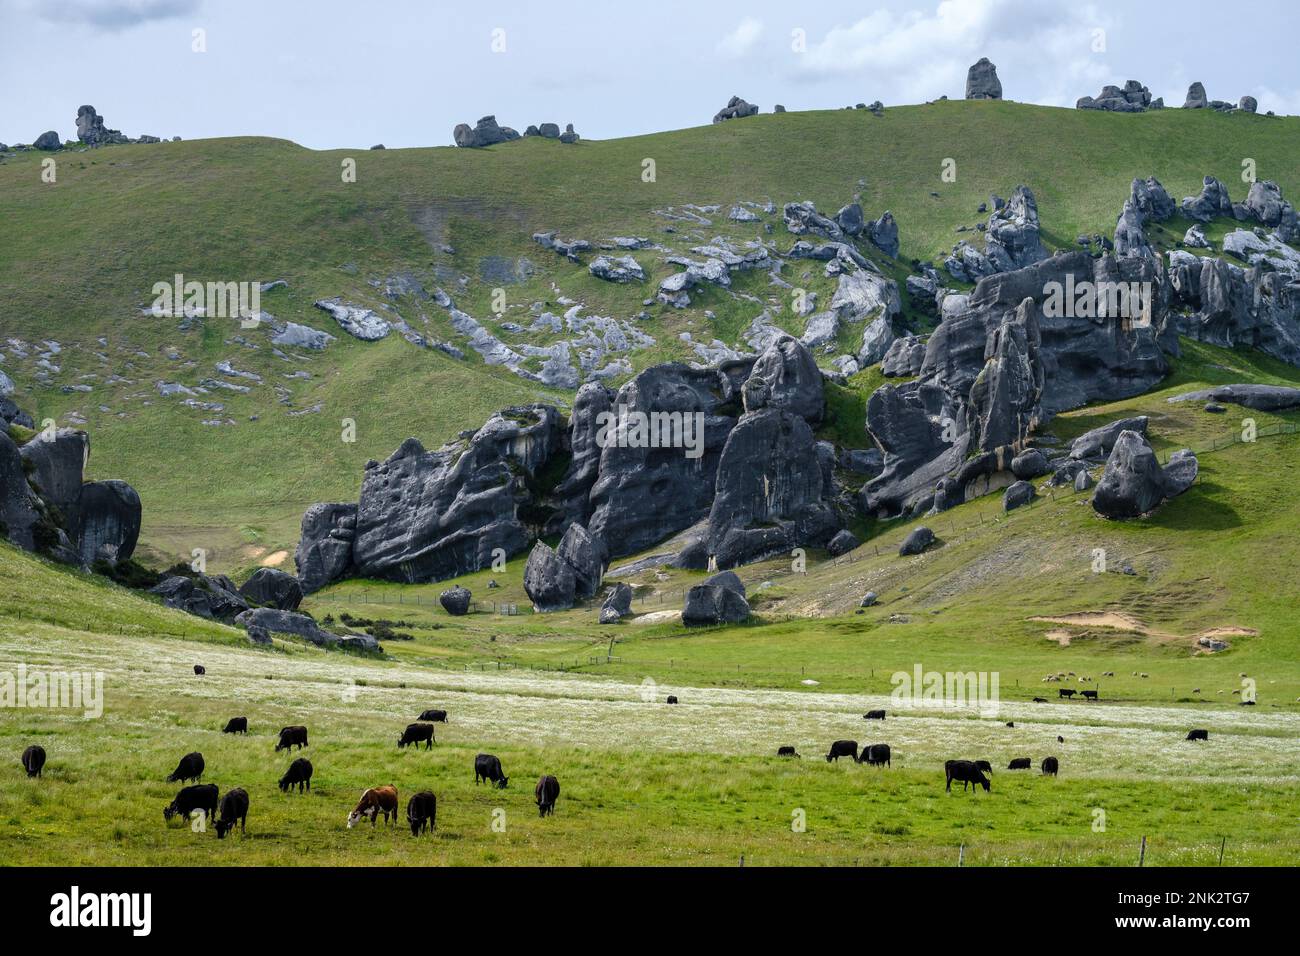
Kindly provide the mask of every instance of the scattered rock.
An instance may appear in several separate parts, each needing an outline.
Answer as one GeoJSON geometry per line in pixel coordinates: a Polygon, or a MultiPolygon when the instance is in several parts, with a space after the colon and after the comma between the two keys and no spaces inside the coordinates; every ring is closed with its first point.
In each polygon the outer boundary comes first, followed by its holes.
{"type": "Polygon", "coordinates": [[[734,573],[724,572],[706,579],[702,584],[696,585],[688,590],[682,613],[682,622],[689,627],[740,623],[748,619],[751,613],[743,585],[734,573]]]}
{"type": "Polygon", "coordinates": [[[758,113],[760,107],[749,103],[737,96],[732,96],[725,107],[715,114],[712,120],[715,124],[726,120],[751,116],[758,113]]]}
{"type": "Polygon", "coordinates": [[[845,528],[834,535],[827,546],[828,553],[833,557],[838,557],[848,553],[859,547],[861,543],[855,535],[845,528]]]}
{"type": "Polygon", "coordinates": [[[275,568],[264,567],[259,569],[240,587],[239,592],[250,605],[266,606],[285,611],[296,611],[303,599],[303,591],[296,577],[275,568]]]}
{"type": "Polygon", "coordinates": [[[931,529],[925,526],[919,526],[909,533],[900,547],[899,556],[908,556],[920,554],[936,543],[936,537],[931,529]]]}
{"type": "Polygon", "coordinates": [[[1004,493],[1003,500],[1003,512],[1009,512],[1022,506],[1030,504],[1037,496],[1035,489],[1031,482],[1024,480],[1019,480],[1008,486],[1004,493]]]}
{"type": "Polygon", "coordinates": [[[439,597],[439,601],[442,607],[452,616],[463,616],[468,614],[472,599],[472,592],[468,589],[459,585],[442,592],[439,597]]]}

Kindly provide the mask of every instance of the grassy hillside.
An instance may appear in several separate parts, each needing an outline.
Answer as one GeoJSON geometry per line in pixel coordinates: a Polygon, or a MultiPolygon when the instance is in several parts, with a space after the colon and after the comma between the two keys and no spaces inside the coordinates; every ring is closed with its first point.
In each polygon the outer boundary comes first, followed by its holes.
{"type": "MultiPolygon", "coordinates": [[[[0,354],[32,413],[88,428],[94,444],[91,475],[127,478],[145,501],[144,543],[167,557],[205,546],[216,567],[247,567],[293,546],[302,509],[315,500],[354,497],[365,459],[385,456],[408,434],[434,445],[511,401],[566,399],[483,363],[473,352],[463,363],[392,337],[375,345],[350,339],[310,303],[333,294],[373,307],[387,304],[421,332],[465,346],[442,310],[426,301],[386,299],[374,284],[406,271],[451,292],[459,304],[495,331],[491,290],[507,288],[506,321],[521,319],[534,301],[559,313],[561,294],[602,315],[633,318],[651,286],[671,270],[653,250],[636,253],[651,275],[645,288],[611,287],[529,240],[535,230],[599,241],[615,235],[641,235],[682,248],[718,235],[790,241],[776,214],[774,234],[724,219],[731,202],[811,199],[829,213],[858,194],[870,215],[891,209],[901,225],[902,261],[944,254],[992,191],[1006,196],[1021,181],[1036,191],[1048,245],[1069,247],[1078,233],[1110,233],[1132,177],[1156,174],[1176,198],[1197,192],[1203,175],[1216,174],[1240,199],[1243,158],[1292,197],[1300,187],[1294,157],[1300,119],[1176,110],[1125,116],[997,102],[945,102],[888,110],[881,118],[862,111],[790,113],[621,140],[566,145],[534,138],[481,150],[431,149],[314,152],[283,141],[246,138],[121,147],[57,155],[57,183],[42,183],[38,155],[20,155],[0,163],[0,354]],[[213,319],[181,332],[175,320],[140,316],[154,285],[178,272],[198,280],[287,280],[290,286],[266,294],[262,306],[277,318],[327,329],[339,339],[325,352],[274,357],[261,333],[242,336],[231,322],[213,319]],[[200,424],[215,414],[157,395],[155,381],[194,383],[226,360],[263,378],[250,392],[203,396],[222,405],[223,427],[200,424]],[[690,227],[654,213],[686,204],[723,204],[712,225],[690,227]],[[342,418],[357,420],[357,443],[340,442],[342,418]],[[341,162],[357,160],[357,182],[341,182],[341,162]],[[32,346],[23,360],[4,342],[13,336],[32,346]],[[955,160],[956,182],[941,179],[945,159],[955,160]],[[655,182],[641,181],[645,159],[655,161],[655,182]],[[40,354],[59,370],[38,376],[40,354]]],[[[654,305],[637,322],[657,343],[630,356],[636,366],[694,355],[679,333],[736,344],[747,323],[766,308],[776,324],[800,331],[783,292],[752,273],[738,279],[732,294],[709,289],[685,312],[654,305]]],[[[817,271],[786,276],[827,297],[832,286],[817,271]]],[[[847,440],[858,426],[840,421],[835,436],[847,440]]]]}

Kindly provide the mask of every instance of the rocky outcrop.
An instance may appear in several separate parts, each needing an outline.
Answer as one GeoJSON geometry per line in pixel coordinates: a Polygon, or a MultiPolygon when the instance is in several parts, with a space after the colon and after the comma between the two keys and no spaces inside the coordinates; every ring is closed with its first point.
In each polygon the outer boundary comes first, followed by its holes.
{"type": "Polygon", "coordinates": [[[1226,188],[1221,182],[1212,176],[1205,176],[1203,182],[1203,188],[1199,196],[1183,198],[1181,205],[1182,211],[1187,217],[1202,222],[1208,222],[1217,216],[1233,217],[1233,206],[1226,188]]]}
{"type": "Polygon", "coordinates": [[[682,621],[687,627],[708,626],[741,623],[748,619],[751,612],[743,585],[734,573],[722,572],[689,589],[686,596],[682,613],[682,621]]]}
{"type": "Polygon", "coordinates": [[[989,218],[986,233],[987,254],[1000,271],[1009,271],[1027,266],[1047,258],[1047,252],[1041,243],[1038,211],[1033,193],[1027,186],[1019,185],[1003,207],[994,211],[989,218]]]}
{"type": "Polygon", "coordinates": [[[264,567],[258,569],[239,589],[240,595],[251,605],[267,607],[285,611],[296,611],[303,599],[303,591],[297,578],[283,571],[274,568],[264,567]]]}
{"type": "Polygon", "coordinates": [[[827,545],[827,552],[833,557],[838,557],[848,553],[860,546],[861,542],[851,531],[844,529],[835,534],[827,545]]]}
{"type": "Polygon", "coordinates": [[[881,372],[886,377],[913,377],[920,372],[925,356],[925,343],[915,335],[905,335],[893,341],[881,362],[881,372]]]}
{"type": "Polygon", "coordinates": [[[896,258],[899,252],[899,232],[898,225],[891,212],[886,210],[881,217],[867,225],[867,233],[872,243],[888,256],[896,258]]]}
{"type": "Polygon", "coordinates": [[[234,620],[237,615],[249,610],[249,605],[229,578],[224,576],[209,576],[205,574],[175,575],[166,578],[150,591],[162,599],[163,605],[197,616],[228,623],[234,620]]]}
{"type": "Polygon", "coordinates": [[[1181,394],[1167,399],[1172,403],[1187,401],[1204,401],[1233,403],[1259,411],[1274,412],[1300,407],[1300,388],[1252,384],[1230,384],[1181,394]]]}
{"type": "Polygon", "coordinates": [[[142,521],[142,505],[138,494],[128,483],[118,480],[87,482],[82,487],[77,516],[77,537],[82,565],[90,566],[101,560],[114,564],[131,558],[137,543],[142,521]]]}
{"type": "Polygon", "coordinates": [[[234,619],[235,624],[245,628],[252,639],[254,634],[283,634],[301,638],[319,647],[336,647],[373,653],[382,651],[382,647],[375,638],[367,634],[340,636],[323,629],[308,615],[269,608],[253,608],[240,613],[234,619]]]}
{"type": "Polygon", "coordinates": [[[1198,81],[1194,81],[1189,87],[1183,106],[1184,109],[1196,109],[1207,108],[1209,104],[1206,92],[1202,83],[1198,81]]]}
{"type": "Polygon", "coordinates": [[[599,618],[600,623],[605,624],[614,623],[631,615],[631,608],[633,593],[631,586],[623,582],[617,582],[610,591],[602,605],[599,618]]]}
{"type": "Polygon", "coordinates": [[[900,547],[899,552],[900,556],[911,556],[919,554],[936,544],[937,539],[932,530],[925,526],[919,526],[907,535],[900,547]]]}
{"type": "Polygon", "coordinates": [[[1092,499],[1093,509],[1103,517],[1114,519],[1139,517],[1154,510],[1166,499],[1182,493],[1194,482],[1197,472],[1197,460],[1190,450],[1183,450],[1173,455],[1168,466],[1162,469],[1153,450],[1141,435],[1133,431],[1122,431],[1116,440],[1092,499]]]}
{"type": "Polygon", "coordinates": [[[0,529],[14,545],[29,551],[35,549],[34,529],[42,514],[42,506],[38,497],[27,481],[19,448],[4,429],[0,429],[0,529]]]}
{"type": "Polygon", "coordinates": [[[489,115],[479,119],[473,128],[466,124],[458,124],[453,131],[454,142],[459,147],[478,148],[518,139],[519,133],[512,128],[499,126],[494,115],[489,115]]]}
{"type": "Polygon", "coordinates": [[[1029,504],[1036,498],[1036,492],[1034,486],[1028,480],[1018,480],[1006,488],[1003,497],[1003,512],[1008,512],[1029,504]]]}
{"type": "Polygon", "coordinates": [[[966,84],[965,98],[969,100],[1002,100],[1002,86],[997,75],[996,66],[986,57],[979,60],[969,68],[966,84]]]}
{"type": "Polygon", "coordinates": [[[1123,112],[1141,112],[1151,109],[1163,108],[1163,99],[1153,99],[1149,89],[1136,80],[1128,80],[1123,88],[1112,85],[1105,86],[1097,98],[1085,96],[1077,101],[1076,108],[1123,112]]]}
{"type": "Polygon", "coordinates": [[[766,397],[761,406],[784,409],[812,424],[822,421],[824,406],[824,392],[822,374],[810,352],[792,337],[784,334],[774,340],[753,364],[746,385],[761,381],[766,387],[766,397]]]}
{"type": "Polygon", "coordinates": [[[442,607],[452,616],[463,616],[469,613],[472,600],[472,592],[468,589],[459,585],[442,592],[439,597],[439,601],[442,607]]]}
{"type": "Polygon", "coordinates": [[[350,503],[323,503],[310,506],[304,514],[301,524],[300,538],[294,555],[299,581],[304,593],[311,593],[351,573],[357,514],[357,505],[350,503]]]}
{"type": "Polygon", "coordinates": [[[1147,416],[1139,416],[1115,421],[1086,432],[1071,443],[1069,457],[1076,460],[1091,461],[1099,461],[1108,457],[1120,435],[1125,431],[1132,431],[1143,437],[1146,433],[1148,422],[1147,416]]]}
{"type": "Polygon", "coordinates": [[[127,137],[119,131],[106,128],[103,117],[99,115],[93,106],[83,105],[78,109],[76,121],[78,140],[86,145],[93,146],[124,144],[129,141],[127,137]]]}
{"type": "Polygon", "coordinates": [[[611,410],[616,393],[598,383],[589,383],[582,386],[576,395],[570,418],[568,444],[571,457],[565,474],[553,493],[555,515],[547,528],[547,534],[560,534],[570,523],[577,522],[586,525],[591,513],[589,494],[599,472],[602,450],[601,444],[598,440],[602,432],[601,421],[611,410]]]}
{"type": "Polygon", "coordinates": [[[63,148],[63,144],[57,133],[51,130],[43,133],[34,140],[33,147],[38,150],[50,152],[59,150],[63,148]]]}
{"type": "Polygon", "coordinates": [[[712,122],[716,124],[727,120],[755,115],[759,112],[759,107],[746,101],[738,96],[732,96],[726,105],[714,115],[712,122]]]}
{"type": "Polygon", "coordinates": [[[612,258],[608,256],[598,256],[589,263],[589,271],[592,276],[612,282],[621,283],[644,280],[645,276],[644,270],[636,260],[630,256],[612,258]]]}

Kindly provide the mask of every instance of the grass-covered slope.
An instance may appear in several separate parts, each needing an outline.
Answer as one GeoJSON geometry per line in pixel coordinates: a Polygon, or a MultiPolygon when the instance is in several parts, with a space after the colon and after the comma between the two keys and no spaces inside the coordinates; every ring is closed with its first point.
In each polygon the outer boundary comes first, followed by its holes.
{"type": "MultiPolygon", "coordinates": [[[[760,225],[729,224],[724,217],[731,202],[810,199],[830,213],[857,193],[872,216],[890,208],[901,225],[902,261],[944,254],[992,191],[1005,196],[1022,181],[1035,190],[1049,246],[1068,247],[1079,233],[1110,233],[1132,177],[1155,174],[1176,198],[1197,192],[1204,174],[1219,176],[1240,199],[1243,159],[1294,196],[1300,183],[1293,157],[1300,138],[1300,119],[1177,110],[1126,116],[991,102],[944,102],[887,110],[881,118],[862,111],[789,113],[621,140],[566,145],[534,138],[480,150],[435,149],[310,151],[287,142],[252,138],[183,142],[57,154],[57,182],[42,183],[38,155],[18,155],[0,164],[0,364],[19,384],[18,400],[39,417],[82,425],[93,435],[92,476],[125,478],[139,489],[145,504],[144,543],[170,557],[204,546],[217,567],[248,566],[292,547],[303,507],[316,500],[354,497],[364,460],[387,455],[408,434],[435,446],[510,401],[564,400],[470,354],[463,363],[392,337],[375,345],[351,340],[310,303],[333,294],[374,307],[386,301],[372,283],[405,271],[447,291],[493,331],[492,290],[505,285],[511,321],[539,300],[558,313],[561,294],[603,315],[632,318],[650,287],[612,287],[530,241],[537,229],[598,241],[616,235],[666,236],[660,210],[685,204],[723,204],[702,236],[767,237],[760,225]],[[240,343],[230,321],[210,320],[182,333],[174,320],[140,316],[154,284],[178,273],[202,281],[287,279],[289,286],[266,294],[262,306],[280,320],[303,322],[339,336],[326,352],[296,354],[291,363],[240,343]],[[210,413],[156,394],[156,381],[196,382],[223,359],[264,378],[249,394],[217,394],[229,426],[204,426],[210,413]],[[62,346],[43,378],[36,365],[48,339],[62,346]],[[357,420],[357,442],[340,442],[343,417],[357,420]],[[5,342],[12,336],[33,346],[21,361],[5,342]],[[342,182],[341,163],[357,160],[356,182],[342,182]],[[643,181],[644,160],[654,160],[655,182],[643,181]],[[941,176],[951,158],[956,181],[941,176]]],[[[709,289],[685,312],[654,305],[638,323],[657,343],[631,356],[635,365],[694,355],[679,333],[736,344],[741,331],[765,308],[776,324],[799,332],[802,323],[761,273],[738,278],[734,295],[709,289]]],[[[394,306],[416,329],[463,346],[443,309],[403,299],[394,306]]],[[[672,271],[654,252],[637,253],[654,282],[672,271]]],[[[828,279],[787,271],[788,276],[829,297],[828,279]]],[[[790,241],[777,216],[765,216],[781,249],[790,241]]],[[[858,425],[838,420],[834,436],[848,441],[858,425]]]]}

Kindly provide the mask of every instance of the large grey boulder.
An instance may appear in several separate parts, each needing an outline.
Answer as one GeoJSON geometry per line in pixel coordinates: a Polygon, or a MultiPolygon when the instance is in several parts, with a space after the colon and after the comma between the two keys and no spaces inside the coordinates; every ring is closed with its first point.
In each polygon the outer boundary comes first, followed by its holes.
{"type": "Polygon", "coordinates": [[[1123,88],[1112,85],[1105,86],[1097,98],[1085,96],[1076,101],[1076,108],[1102,110],[1117,112],[1141,112],[1151,108],[1160,108],[1154,105],[1149,89],[1136,80],[1128,80],[1123,88]]]}
{"type": "Polygon", "coordinates": [[[1005,205],[990,214],[986,231],[986,248],[988,257],[1001,272],[1020,269],[1047,258],[1047,251],[1041,242],[1039,216],[1034,195],[1026,185],[1018,185],[1005,205]]]}
{"type": "Polygon", "coordinates": [[[128,143],[130,139],[119,131],[106,128],[103,117],[99,115],[93,106],[83,105],[78,110],[76,121],[77,133],[79,141],[90,146],[97,146],[128,143]]]}
{"type": "Polygon", "coordinates": [[[339,636],[323,629],[309,616],[291,611],[271,608],[252,608],[242,612],[234,618],[234,623],[247,629],[256,627],[272,634],[287,634],[300,637],[317,646],[330,646],[340,643],[339,636]]]}
{"type": "Polygon", "coordinates": [[[0,529],[14,545],[29,551],[34,547],[33,529],[41,517],[41,503],[27,481],[20,450],[5,429],[0,429],[0,529]]]}
{"type": "Polygon", "coordinates": [[[1249,95],[1245,95],[1240,98],[1238,105],[1238,109],[1244,112],[1255,113],[1258,108],[1258,100],[1254,97],[1249,95]]]}
{"type": "Polygon", "coordinates": [[[1183,106],[1186,109],[1199,109],[1208,108],[1209,104],[1208,98],[1203,84],[1198,80],[1190,84],[1183,106]]]}
{"type": "Polygon", "coordinates": [[[494,415],[472,437],[430,453],[415,439],[408,439],[383,463],[370,462],[366,469],[357,510],[352,562],[358,575],[413,583],[457,577],[489,566],[498,547],[508,556],[524,552],[536,535],[518,509],[532,497],[527,484],[563,445],[562,419],[555,407],[544,405],[510,407],[494,415]]]}
{"type": "Polygon", "coordinates": [[[191,575],[174,575],[163,580],[150,591],[161,598],[164,605],[193,615],[228,623],[249,609],[248,603],[239,593],[235,585],[225,576],[191,575]]]}
{"type": "Polygon", "coordinates": [[[936,543],[937,539],[932,530],[925,526],[919,526],[909,533],[900,547],[899,556],[910,556],[920,554],[936,543]]]}
{"type": "Polygon", "coordinates": [[[62,149],[63,145],[61,140],[56,132],[51,130],[43,133],[34,140],[33,147],[38,150],[45,151],[56,151],[62,149]]]}
{"type": "Polygon", "coordinates": [[[1044,385],[1044,366],[1040,359],[1041,336],[1037,320],[1037,309],[1032,299],[1025,299],[1013,313],[1006,316],[986,348],[986,361],[969,390],[970,413],[969,420],[973,447],[986,451],[1021,446],[1042,417],[1041,401],[1044,385]]]}
{"type": "Polygon", "coordinates": [[[602,582],[605,567],[603,546],[581,524],[573,523],[566,529],[556,550],[559,557],[572,568],[575,587],[574,596],[578,598],[591,598],[597,593],[602,582]]]}
{"type": "Polygon", "coordinates": [[[874,391],[867,404],[867,430],[884,455],[884,466],[880,474],[865,484],[859,494],[859,504],[864,513],[877,517],[891,517],[910,512],[925,495],[932,494],[935,484],[943,477],[956,470],[965,458],[971,436],[956,427],[958,420],[964,420],[964,410],[945,388],[915,380],[898,387],[886,385],[874,391]]]}
{"type": "Polygon", "coordinates": [[[715,567],[728,568],[800,547],[822,547],[840,527],[840,521],[826,499],[826,482],[812,430],[804,419],[778,408],[767,408],[743,415],[728,437],[717,469],[716,492],[709,515],[705,542],[715,567]]]}
{"type": "Polygon", "coordinates": [[[62,428],[50,434],[42,430],[22,447],[21,454],[29,473],[28,480],[40,496],[49,504],[55,507],[64,520],[60,524],[67,529],[75,529],[79,520],[79,512],[83,489],[83,476],[90,450],[89,438],[84,431],[62,428]]]}
{"type": "Polygon", "coordinates": [[[1258,411],[1273,412],[1300,407],[1300,388],[1252,384],[1230,384],[1181,394],[1167,400],[1172,403],[1186,401],[1206,401],[1235,403],[1258,411]]]}
{"type": "Polygon", "coordinates": [[[795,235],[815,235],[836,242],[841,242],[844,238],[843,231],[837,222],[818,213],[814,203],[809,201],[787,203],[783,208],[783,220],[788,230],[795,235]]]}
{"type": "Polygon", "coordinates": [[[1070,445],[1069,458],[1077,460],[1100,460],[1108,457],[1121,434],[1126,431],[1132,431],[1143,437],[1146,433],[1148,422],[1147,416],[1139,416],[1114,421],[1084,433],[1075,439],[1070,445]]]}
{"type": "Polygon", "coordinates": [[[1028,480],[1019,480],[1008,486],[1004,493],[1003,500],[1003,511],[1008,512],[1031,503],[1037,496],[1034,486],[1028,480]]]}
{"type": "Polygon", "coordinates": [[[543,613],[573,608],[576,588],[576,581],[573,568],[552,549],[542,541],[538,541],[534,545],[525,566],[523,586],[537,613],[543,613]]]}
{"type": "Polygon", "coordinates": [[[114,563],[131,558],[137,543],[142,521],[142,505],[138,494],[128,483],[118,480],[87,482],[81,489],[76,535],[82,564],[88,566],[101,559],[114,563]]]}
{"type": "Polygon", "coordinates": [[[1249,213],[1263,225],[1274,227],[1278,226],[1291,208],[1291,204],[1283,199],[1280,187],[1273,180],[1254,181],[1249,190],[1245,205],[1249,213]]]}
{"type": "Polygon", "coordinates": [[[264,567],[258,569],[239,589],[239,593],[252,605],[258,605],[286,611],[296,611],[302,601],[303,593],[300,583],[296,577],[276,568],[264,567]]]}
{"type": "Polygon", "coordinates": [[[589,494],[598,474],[602,450],[600,442],[602,416],[610,413],[615,396],[614,392],[598,382],[588,382],[578,390],[570,416],[568,441],[571,457],[564,476],[553,492],[556,514],[547,528],[547,534],[558,534],[571,523],[576,522],[586,525],[590,517],[589,494]]]}
{"type": "Polygon", "coordinates": [[[465,124],[460,124],[453,130],[453,138],[457,146],[474,148],[488,146],[519,138],[517,131],[508,127],[501,127],[492,114],[479,119],[473,128],[465,124]]]}
{"type": "Polygon", "coordinates": [[[1116,225],[1113,240],[1115,254],[1120,257],[1154,257],[1156,254],[1149,242],[1144,229],[1144,220],[1133,200],[1126,200],[1116,225]]]}
{"type": "Polygon", "coordinates": [[[898,256],[900,246],[898,225],[891,212],[886,210],[880,218],[870,223],[867,228],[869,238],[874,245],[887,255],[894,258],[898,256]]]}
{"type": "Polygon", "coordinates": [[[1176,213],[1177,205],[1156,177],[1149,177],[1145,180],[1134,178],[1131,187],[1130,199],[1145,222],[1151,220],[1159,222],[1167,220],[1176,213]]]}
{"type": "Polygon", "coordinates": [[[686,596],[682,613],[683,623],[689,627],[741,623],[749,618],[751,611],[745,596],[745,589],[734,573],[726,572],[713,576],[689,589],[686,596]]]}
{"type": "Polygon", "coordinates": [[[624,582],[618,582],[613,587],[603,602],[600,614],[600,623],[612,623],[630,615],[633,596],[633,591],[630,585],[624,582]]]}
{"type": "Polygon", "coordinates": [[[468,614],[472,599],[472,591],[462,586],[458,585],[440,593],[439,601],[443,608],[452,616],[463,616],[468,614]]]}
{"type": "Polygon", "coordinates": [[[295,551],[295,563],[300,584],[304,592],[309,594],[351,573],[358,505],[350,503],[321,503],[310,506],[304,514],[301,524],[300,539],[295,551]]]}
{"type": "Polygon", "coordinates": [[[1011,464],[1011,470],[1018,479],[1031,480],[1042,476],[1051,471],[1051,466],[1043,452],[1037,448],[1031,448],[1022,452],[1013,458],[1011,464]]]}
{"type": "Polygon", "coordinates": [[[1092,498],[1093,509],[1101,516],[1112,519],[1139,517],[1152,511],[1166,498],[1182,493],[1193,483],[1197,472],[1196,457],[1188,450],[1177,453],[1166,468],[1162,469],[1153,451],[1142,435],[1134,431],[1124,431],[1118,436],[1092,498]]]}
{"type": "Polygon", "coordinates": [[[920,372],[925,356],[925,343],[915,335],[906,335],[893,340],[881,362],[881,372],[886,377],[913,377],[920,372]]]}
{"type": "Polygon", "coordinates": [[[848,553],[860,546],[861,542],[851,531],[844,529],[835,534],[827,545],[827,551],[833,557],[838,557],[848,553]]]}
{"type": "Polygon", "coordinates": [[[815,425],[822,420],[825,402],[823,376],[808,348],[798,340],[783,333],[773,340],[754,363],[747,383],[762,381],[766,386],[766,396],[763,406],[785,409],[815,425]]]}
{"type": "Polygon", "coordinates": [[[732,96],[724,107],[715,114],[712,121],[716,124],[731,119],[751,116],[758,113],[759,107],[746,101],[738,96],[732,96]]]}
{"type": "Polygon", "coordinates": [[[1182,200],[1181,209],[1186,216],[1200,222],[1208,222],[1217,216],[1233,217],[1233,206],[1226,187],[1213,176],[1205,176],[1201,193],[1195,197],[1187,197],[1182,200]]]}
{"type": "Polygon", "coordinates": [[[969,68],[966,84],[965,98],[969,100],[974,99],[987,99],[998,100],[1002,99],[1002,86],[996,72],[996,67],[988,58],[984,57],[979,60],[969,68]]]}

